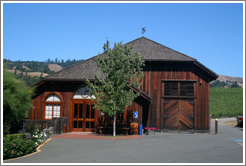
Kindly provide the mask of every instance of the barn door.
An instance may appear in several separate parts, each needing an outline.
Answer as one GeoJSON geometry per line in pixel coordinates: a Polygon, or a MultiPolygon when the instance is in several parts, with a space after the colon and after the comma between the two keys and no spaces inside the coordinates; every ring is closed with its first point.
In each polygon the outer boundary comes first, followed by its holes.
{"type": "Polygon", "coordinates": [[[194,111],[193,100],[164,100],[164,132],[172,132],[170,131],[180,132],[184,131],[189,132],[193,132],[193,113],[194,111]]]}
{"type": "Polygon", "coordinates": [[[194,109],[193,104],[194,102],[193,101],[181,100],[179,102],[179,131],[186,131],[193,132],[193,123],[194,119],[193,112],[193,107],[194,109]]]}
{"type": "Polygon", "coordinates": [[[179,111],[179,101],[177,100],[165,100],[164,103],[164,131],[176,131],[178,130],[179,122],[178,123],[179,119],[179,115],[178,117],[179,111]]]}

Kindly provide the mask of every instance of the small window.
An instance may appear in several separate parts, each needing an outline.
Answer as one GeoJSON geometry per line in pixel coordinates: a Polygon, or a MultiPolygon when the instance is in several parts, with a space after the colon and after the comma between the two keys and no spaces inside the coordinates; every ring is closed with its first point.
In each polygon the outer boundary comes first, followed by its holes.
{"type": "Polygon", "coordinates": [[[167,96],[178,96],[178,82],[166,82],[164,88],[164,95],[167,96]]]}
{"type": "Polygon", "coordinates": [[[190,82],[181,82],[180,85],[180,96],[194,96],[194,83],[190,82]]]}
{"type": "Polygon", "coordinates": [[[92,89],[83,87],[79,89],[74,93],[73,99],[90,99],[94,96],[91,97],[89,94],[89,91],[92,89]]]}
{"type": "Polygon", "coordinates": [[[181,97],[193,97],[194,95],[194,83],[192,82],[165,82],[164,85],[164,96],[181,97]]]}
{"type": "Polygon", "coordinates": [[[60,102],[61,101],[58,95],[56,94],[51,94],[46,98],[46,102],[60,102]]]}

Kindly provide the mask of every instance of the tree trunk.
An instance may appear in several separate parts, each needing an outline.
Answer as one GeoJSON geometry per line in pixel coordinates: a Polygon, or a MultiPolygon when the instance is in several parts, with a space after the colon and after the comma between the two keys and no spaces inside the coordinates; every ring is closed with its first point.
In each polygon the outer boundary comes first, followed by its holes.
{"type": "Polygon", "coordinates": [[[113,136],[116,136],[116,112],[115,110],[114,116],[113,129],[113,136]]]}

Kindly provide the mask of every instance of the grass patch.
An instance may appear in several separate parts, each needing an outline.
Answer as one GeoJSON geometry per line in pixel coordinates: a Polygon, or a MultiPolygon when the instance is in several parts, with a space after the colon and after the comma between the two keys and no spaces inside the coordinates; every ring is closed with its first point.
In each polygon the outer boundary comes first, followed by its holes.
{"type": "Polygon", "coordinates": [[[18,133],[14,134],[7,134],[6,137],[11,136],[21,136],[22,134],[26,134],[24,133],[18,133]]]}
{"type": "Polygon", "coordinates": [[[230,121],[225,121],[218,123],[222,125],[235,126],[237,125],[237,121],[235,120],[228,120],[230,121]]]}

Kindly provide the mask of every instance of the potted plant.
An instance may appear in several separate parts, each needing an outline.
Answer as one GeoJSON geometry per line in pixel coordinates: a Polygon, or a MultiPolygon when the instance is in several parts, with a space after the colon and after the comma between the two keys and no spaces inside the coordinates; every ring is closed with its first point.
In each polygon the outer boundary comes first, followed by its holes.
{"type": "Polygon", "coordinates": [[[146,135],[154,135],[155,133],[156,128],[154,127],[144,127],[144,128],[146,132],[145,131],[146,135]]]}

